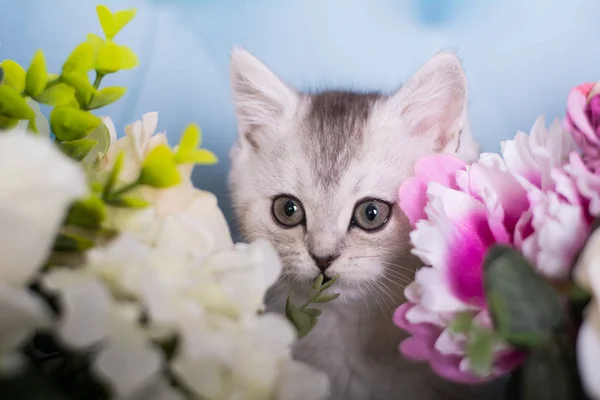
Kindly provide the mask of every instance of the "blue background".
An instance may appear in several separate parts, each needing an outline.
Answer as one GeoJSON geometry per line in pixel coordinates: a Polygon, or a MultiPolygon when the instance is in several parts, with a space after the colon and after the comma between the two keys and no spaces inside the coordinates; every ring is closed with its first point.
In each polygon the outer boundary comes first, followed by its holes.
{"type": "MultiPolygon", "coordinates": [[[[137,16],[116,40],[133,48],[139,56],[142,67],[106,78],[106,84],[124,84],[130,89],[120,102],[105,111],[114,121],[121,135],[123,126],[149,111],[159,111],[159,128],[167,131],[172,143],[177,141],[182,130],[189,122],[197,122],[204,130],[205,146],[216,152],[221,161],[216,167],[198,168],[194,174],[195,184],[217,194],[226,216],[230,217],[226,186],[228,163],[227,152],[235,137],[235,123],[228,79],[228,55],[232,45],[241,45],[256,55],[290,83],[300,88],[342,87],[346,88],[391,90],[405,80],[428,58],[441,49],[457,49],[463,60],[470,86],[470,110],[474,133],[486,151],[499,151],[499,141],[512,137],[517,130],[528,130],[538,115],[545,114],[548,120],[563,115],[566,95],[571,86],[600,79],[600,0],[590,0],[207,0],[104,0],[111,9],[138,8],[137,16]]],[[[57,72],[70,51],[90,33],[101,33],[95,12],[96,0],[0,0],[0,59],[11,58],[27,66],[36,48],[44,49],[50,69],[57,72]]]]}

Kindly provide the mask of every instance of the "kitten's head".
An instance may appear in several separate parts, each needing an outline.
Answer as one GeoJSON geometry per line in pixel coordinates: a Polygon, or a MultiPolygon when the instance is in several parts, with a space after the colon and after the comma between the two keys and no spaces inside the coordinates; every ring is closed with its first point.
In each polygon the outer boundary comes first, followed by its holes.
{"type": "Polygon", "coordinates": [[[267,238],[275,245],[284,263],[284,282],[308,283],[323,271],[326,276],[340,275],[336,288],[345,298],[360,297],[369,291],[371,285],[406,285],[416,263],[409,253],[408,222],[397,204],[397,192],[402,181],[411,175],[414,163],[421,156],[436,152],[456,153],[469,160],[477,156],[478,148],[469,131],[466,114],[466,80],[459,60],[452,54],[440,53],[423,66],[400,90],[389,96],[372,93],[358,93],[339,91],[306,94],[291,88],[248,52],[235,48],[231,58],[231,74],[239,137],[231,153],[230,187],[238,225],[246,239],[267,238]]]}

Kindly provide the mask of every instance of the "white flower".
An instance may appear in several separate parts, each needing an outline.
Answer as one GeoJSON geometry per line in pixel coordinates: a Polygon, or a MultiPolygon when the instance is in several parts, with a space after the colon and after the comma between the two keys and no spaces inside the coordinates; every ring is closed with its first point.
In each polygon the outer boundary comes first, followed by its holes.
{"type": "Polygon", "coordinates": [[[48,256],[69,205],[77,198],[85,195],[88,189],[84,173],[77,164],[66,157],[46,138],[32,135],[23,130],[17,129],[0,135],[0,320],[0,352],[5,352],[21,344],[35,329],[49,324],[50,317],[45,304],[26,289],[25,285],[32,279],[48,256]]]}
{"type": "Polygon", "coordinates": [[[158,112],[152,112],[143,115],[141,119],[125,127],[125,136],[116,141],[116,132],[112,123],[105,119],[105,124],[109,130],[111,138],[111,144],[107,153],[100,164],[100,170],[111,169],[119,153],[124,152],[125,157],[120,179],[129,182],[135,180],[137,177],[144,159],[147,154],[151,149],[160,144],[167,144],[167,138],[165,133],[154,134],[158,124],[158,112]]]}
{"type": "Polygon", "coordinates": [[[76,199],[85,195],[88,189],[84,173],[76,163],[65,156],[46,138],[37,137],[23,131],[0,134],[0,252],[3,266],[0,270],[0,281],[18,285],[24,285],[42,264],[49,252],[69,205],[76,199]]]}
{"type": "Polygon", "coordinates": [[[589,397],[594,400],[600,399],[600,381],[598,373],[600,369],[600,309],[598,301],[600,294],[600,231],[596,231],[590,238],[574,270],[575,279],[578,284],[592,293],[592,299],[585,311],[585,319],[579,331],[577,342],[577,356],[580,374],[583,385],[589,397]]]}
{"type": "Polygon", "coordinates": [[[329,385],[325,376],[309,367],[293,361],[290,355],[290,347],[295,339],[295,332],[285,318],[277,314],[268,313],[255,317],[244,318],[237,324],[228,324],[222,320],[213,321],[195,326],[188,326],[183,334],[181,353],[173,363],[173,368],[177,375],[198,395],[215,400],[231,400],[235,399],[252,400],[274,399],[283,400],[308,399],[315,400],[323,399],[328,395],[329,385]],[[304,386],[307,381],[311,382],[310,391],[304,386]]]}
{"type": "Polygon", "coordinates": [[[65,269],[58,269],[48,274],[44,280],[45,287],[60,295],[61,319],[57,330],[62,341],[66,345],[81,349],[97,345],[99,349],[92,364],[92,368],[96,375],[109,382],[114,392],[121,398],[130,398],[147,387],[159,373],[163,361],[159,350],[149,341],[149,337],[139,324],[140,308],[132,303],[115,301],[110,295],[109,290],[96,278],[81,271],[73,271],[65,269]]]}

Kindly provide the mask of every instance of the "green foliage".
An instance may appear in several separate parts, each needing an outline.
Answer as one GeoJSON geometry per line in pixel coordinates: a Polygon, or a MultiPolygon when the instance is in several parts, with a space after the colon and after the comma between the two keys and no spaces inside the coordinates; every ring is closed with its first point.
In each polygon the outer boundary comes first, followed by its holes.
{"type": "Polygon", "coordinates": [[[7,126],[15,125],[20,120],[27,120],[32,131],[37,132],[36,121],[36,117],[34,111],[29,106],[26,101],[17,90],[10,86],[6,85],[0,85],[0,114],[2,125],[7,126]]]}
{"type": "Polygon", "coordinates": [[[201,142],[201,132],[198,126],[194,124],[190,124],[186,128],[183,133],[177,150],[175,154],[175,162],[179,164],[192,163],[197,164],[210,165],[214,164],[218,161],[217,157],[213,153],[206,149],[199,149],[201,142]]]}
{"type": "Polygon", "coordinates": [[[47,82],[47,72],[45,58],[42,51],[38,50],[35,54],[29,68],[26,73],[26,77],[25,94],[34,98],[40,94],[45,89],[47,82]]]}
{"type": "Polygon", "coordinates": [[[79,252],[87,250],[94,247],[94,242],[90,239],[81,235],[76,234],[71,232],[62,232],[57,237],[53,247],[53,250],[57,252],[79,252]]]}
{"type": "Polygon", "coordinates": [[[100,108],[113,103],[121,98],[126,92],[126,88],[122,87],[114,86],[116,87],[107,87],[98,91],[92,98],[90,102],[88,107],[90,110],[100,108]]]}
{"type": "Polygon", "coordinates": [[[119,45],[113,42],[111,42],[100,48],[96,61],[95,67],[97,71],[105,75],[107,74],[114,73],[121,70],[131,69],[137,67],[139,64],[138,58],[132,50],[123,45],[119,45]]]}
{"type": "Polygon", "coordinates": [[[101,224],[106,218],[106,207],[104,202],[98,196],[92,196],[74,203],[70,210],[67,217],[67,224],[78,226],[83,228],[94,229],[100,228],[101,224]]]}
{"type": "Polygon", "coordinates": [[[69,141],[81,139],[85,137],[101,124],[101,119],[90,113],[70,107],[57,107],[50,113],[50,122],[52,130],[57,138],[62,141],[69,141]]]}
{"type": "Polygon", "coordinates": [[[469,330],[467,348],[467,355],[470,365],[471,370],[476,374],[483,377],[488,377],[492,370],[493,352],[494,346],[498,340],[497,336],[492,330],[484,329],[474,324],[472,324],[469,330]]]}
{"type": "Polygon", "coordinates": [[[77,106],[77,102],[75,96],[75,91],[73,87],[68,85],[65,83],[58,83],[54,85],[47,88],[37,95],[33,96],[39,103],[45,104],[58,107],[68,105],[73,106],[73,105],[77,106]]]}
{"type": "Polygon", "coordinates": [[[98,143],[98,141],[92,139],[86,138],[76,140],[60,142],[59,147],[63,152],[63,153],[79,162],[84,159],[98,143]]]}
{"type": "Polygon", "coordinates": [[[26,78],[26,71],[16,62],[12,60],[4,60],[0,65],[4,72],[4,77],[3,84],[10,87],[14,89],[20,94],[25,90],[26,78]]]}
{"type": "Polygon", "coordinates": [[[105,6],[99,5],[96,10],[102,29],[105,34],[107,40],[110,41],[135,17],[136,11],[135,9],[129,10],[124,10],[113,13],[105,6]]]}
{"type": "Polygon", "coordinates": [[[549,340],[565,326],[564,312],[559,295],[532,267],[517,250],[505,246],[495,246],[489,250],[484,261],[484,281],[488,303],[495,327],[502,339],[511,344],[520,347],[533,347],[549,340]]]}
{"type": "Polygon", "coordinates": [[[4,71],[0,63],[0,86],[3,83],[5,74],[4,75],[4,71]]]}
{"type": "Polygon", "coordinates": [[[174,155],[170,148],[166,145],[158,145],[152,149],[146,157],[142,165],[142,169],[138,183],[157,188],[165,188],[174,186],[180,183],[182,179],[175,162],[174,155]]]}
{"type": "Polygon", "coordinates": [[[583,398],[579,381],[576,377],[576,366],[574,360],[568,354],[569,351],[560,346],[555,342],[550,342],[536,348],[529,354],[525,363],[522,368],[522,372],[520,388],[518,395],[521,400],[535,400],[539,399],[550,400],[574,400],[583,398]]]}
{"type": "Polygon", "coordinates": [[[451,332],[456,333],[467,333],[471,328],[473,322],[474,314],[471,312],[462,312],[457,315],[452,321],[449,327],[451,332]]]}
{"type": "Polygon", "coordinates": [[[322,311],[315,308],[307,308],[311,303],[324,303],[332,301],[339,297],[339,293],[331,294],[322,293],[335,283],[338,277],[336,276],[324,284],[324,277],[322,274],[317,277],[313,283],[313,289],[315,292],[302,306],[296,306],[289,296],[286,301],[286,317],[295,327],[300,338],[306,336],[315,326],[322,311]]]}

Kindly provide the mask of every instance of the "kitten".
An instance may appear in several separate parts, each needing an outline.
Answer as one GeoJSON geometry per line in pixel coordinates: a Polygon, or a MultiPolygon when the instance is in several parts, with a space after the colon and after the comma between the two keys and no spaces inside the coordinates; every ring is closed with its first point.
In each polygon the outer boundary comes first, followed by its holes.
{"type": "Polygon", "coordinates": [[[297,303],[305,299],[316,276],[323,272],[326,277],[340,276],[332,290],[341,293],[339,298],[321,307],[323,312],[316,327],[294,347],[294,357],[327,372],[332,384],[331,400],[391,400],[473,398],[490,398],[481,387],[466,388],[444,382],[433,374],[426,365],[409,362],[398,354],[398,345],[405,334],[391,323],[393,310],[404,301],[403,288],[409,283],[420,264],[410,253],[408,221],[397,205],[397,192],[402,181],[411,175],[414,162],[423,155],[436,152],[451,153],[472,162],[479,155],[479,147],[471,135],[467,119],[467,86],[461,63],[452,53],[440,53],[424,65],[402,88],[392,95],[331,91],[314,94],[301,93],[287,85],[256,58],[238,47],[231,55],[231,79],[238,126],[239,139],[231,152],[230,186],[236,219],[245,239],[267,238],[276,246],[284,265],[282,280],[268,293],[267,304],[269,309],[283,312],[286,295],[292,293],[297,303]]]}

